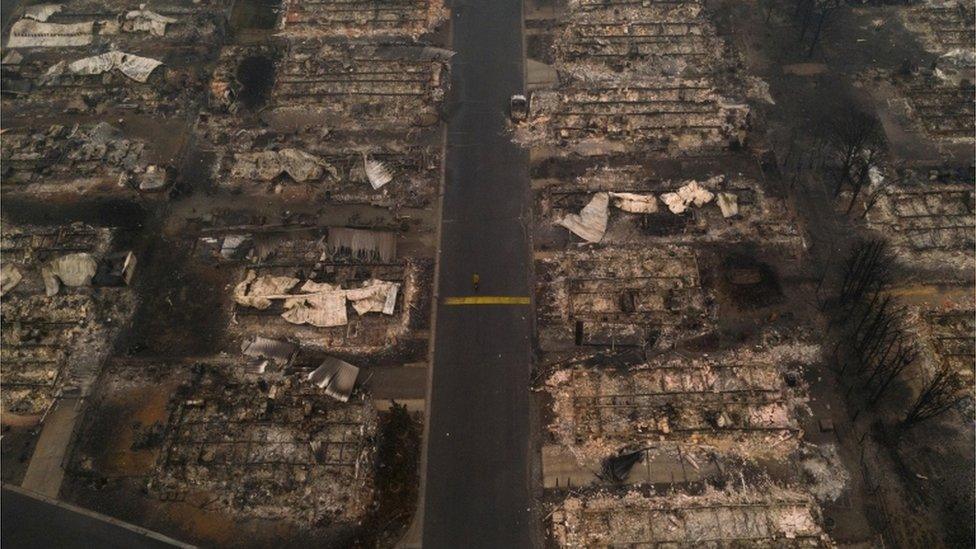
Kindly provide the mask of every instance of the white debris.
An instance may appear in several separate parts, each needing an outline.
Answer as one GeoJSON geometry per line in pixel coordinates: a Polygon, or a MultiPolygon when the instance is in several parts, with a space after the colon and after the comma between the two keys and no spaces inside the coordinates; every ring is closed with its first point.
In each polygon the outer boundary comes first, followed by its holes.
{"type": "Polygon", "coordinates": [[[377,190],[390,182],[393,178],[392,174],[384,162],[371,159],[363,152],[364,170],[369,181],[374,190],[377,190]]]}
{"type": "Polygon", "coordinates": [[[694,203],[695,207],[700,207],[709,202],[713,199],[714,194],[703,187],[696,181],[692,181],[678,189],[678,194],[688,203],[694,203]]]}
{"type": "Polygon", "coordinates": [[[361,288],[342,289],[337,285],[307,281],[301,287],[302,293],[286,299],[284,306],[287,311],[282,315],[285,320],[297,324],[308,324],[320,327],[329,327],[347,324],[346,301],[351,301],[354,310],[361,316],[370,312],[379,312],[389,315],[393,314],[400,284],[374,279],[365,282],[361,288]]]}
{"type": "Polygon", "coordinates": [[[19,65],[23,60],[23,55],[16,50],[10,50],[3,58],[0,62],[4,65],[19,65]]]}
{"type": "Polygon", "coordinates": [[[333,327],[347,324],[346,299],[343,291],[327,292],[286,299],[284,305],[286,311],[281,315],[284,320],[294,324],[307,324],[318,327],[333,327]]]}
{"type": "Polygon", "coordinates": [[[606,191],[595,194],[589,203],[581,210],[580,214],[569,214],[556,222],[588,242],[599,242],[603,237],[606,231],[609,214],[609,195],[606,191]]]}
{"type": "Polygon", "coordinates": [[[942,55],[939,60],[944,60],[951,65],[960,68],[970,68],[976,65],[976,52],[968,49],[960,48],[955,48],[942,55]]]}
{"type": "MultiPolygon", "coordinates": [[[[672,213],[679,214],[683,213],[689,206],[693,204],[698,208],[709,202],[714,198],[714,194],[703,187],[696,181],[690,181],[678,189],[678,192],[662,194],[661,198],[669,208],[672,213]]],[[[717,178],[711,178],[710,182],[717,178]]]]}
{"type": "Polygon", "coordinates": [[[17,286],[22,279],[22,275],[16,267],[8,263],[0,267],[0,296],[4,295],[17,286]]]}
{"type": "Polygon", "coordinates": [[[160,15],[147,9],[145,4],[141,4],[139,10],[128,11],[125,16],[125,20],[122,26],[122,30],[126,32],[149,32],[155,36],[164,36],[167,24],[177,23],[177,19],[160,15]]]}
{"type": "Polygon", "coordinates": [[[821,503],[828,503],[837,500],[845,491],[850,478],[841,461],[836,444],[826,443],[815,447],[815,451],[808,457],[802,460],[800,464],[804,472],[811,481],[810,491],[821,503]]]}
{"type": "Polygon", "coordinates": [[[116,50],[74,61],[65,67],[60,63],[52,67],[45,76],[56,76],[65,71],[77,75],[98,75],[116,69],[129,78],[141,83],[145,83],[151,74],[162,62],[152,59],[122,52],[116,50]]]}
{"type": "Polygon", "coordinates": [[[61,284],[72,287],[89,285],[97,270],[97,263],[90,253],[73,253],[55,259],[42,269],[42,277],[44,281],[46,294],[52,296],[58,293],[61,284]]]}
{"type": "Polygon", "coordinates": [[[294,324],[307,324],[319,327],[333,327],[347,324],[346,303],[345,293],[339,285],[306,281],[300,288],[301,294],[293,298],[287,298],[284,303],[285,312],[281,316],[287,321],[294,324]]]}
{"type": "Polygon", "coordinates": [[[872,186],[878,186],[884,183],[884,176],[880,169],[876,166],[870,166],[868,173],[869,181],[872,186]]]}
{"type": "Polygon", "coordinates": [[[737,194],[721,192],[717,196],[717,203],[720,208],[724,218],[729,218],[737,215],[739,211],[737,201],[737,194]]]}
{"type": "Polygon", "coordinates": [[[252,269],[245,274],[245,279],[236,286],[233,293],[233,300],[239,304],[263,310],[271,306],[271,296],[280,296],[298,284],[299,279],[290,277],[280,277],[265,275],[258,277],[252,269]]]}
{"type": "Polygon", "coordinates": [[[666,193],[661,196],[662,201],[666,204],[671,212],[675,214],[682,214],[687,208],[687,203],[676,193],[666,193]]]}
{"type": "Polygon", "coordinates": [[[121,24],[116,20],[98,20],[98,35],[115,35],[119,33],[121,29],[121,24]]]}
{"type": "Polygon", "coordinates": [[[656,196],[621,192],[610,192],[609,195],[613,200],[613,205],[621,210],[632,213],[655,213],[658,209],[656,196]]]}
{"type": "Polygon", "coordinates": [[[244,280],[235,287],[233,299],[239,304],[264,310],[271,306],[272,300],[283,299],[285,312],[280,316],[289,322],[295,324],[307,324],[319,327],[331,327],[348,324],[346,303],[350,300],[355,311],[361,315],[371,312],[379,312],[389,315],[393,315],[400,284],[376,279],[367,280],[360,288],[343,289],[338,285],[309,281],[303,282],[298,293],[288,294],[300,281],[291,277],[258,276],[252,271],[248,271],[244,280]]]}
{"type": "Polygon", "coordinates": [[[236,259],[242,251],[246,251],[247,247],[252,243],[252,237],[249,235],[228,235],[223,239],[219,254],[225,259],[236,259]]]}
{"type": "Polygon", "coordinates": [[[149,165],[144,173],[140,174],[139,179],[139,189],[145,191],[151,191],[163,188],[167,182],[167,173],[165,168],[157,165],[149,165]]]}
{"type": "Polygon", "coordinates": [[[48,23],[25,18],[19,20],[11,26],[7,48],[34,47],[68,47],[85,46],[92,43],[94,22],[86,22],[67,24],[48,23]]]}
{"type": "Polygon", "coordinates": [[[36,4],[25,8],[24,17],[41,22],[45,22],[53,15],[62,11],[63,7],[61,4],[36,4]]]}
{"type": "Polygon", "coordinates": [[[346,290],[346,298],[353,302],[353,307],[360,316],[370,312],[380,312],[392,316],[400,284],[374,279],[365,282],[362,288],[346,290]]]}
{"type": "Polygon", "coordinates": [[[308,280],[300,287],[300,291],[304,293],[336,292],[341,291],[341,286],[327,283],[322,283],[308,280]]]}
{"type": "Polygon", "coordinates": [[[321,179],[324,170],[328,170],[334,177],[338,174],[331,166],[320,158],[316,156],[294,148],[289,148],[278,151],[265,151],[253,153],[244,153],[235,155],[235,163],[230,170],[234,177],[269,181],[274,179],[282,173],[286,173],[296,182],[321,179]]]}

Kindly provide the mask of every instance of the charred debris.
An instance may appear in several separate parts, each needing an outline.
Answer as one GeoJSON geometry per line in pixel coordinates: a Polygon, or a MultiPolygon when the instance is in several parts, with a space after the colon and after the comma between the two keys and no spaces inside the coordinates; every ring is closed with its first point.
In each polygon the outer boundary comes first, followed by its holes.
{"type": "MultiPolygon", "coordinates": [[[[261,519],[281,519],[293,529],[289,539],[364,539],[359,524],[372,524],[369,536],[397,537],[409,521],[414,502],[385,493],[391,482],[376,483],[377,446],[405,436],[382,426],[394,424],[417,434],[423,395],[414,386],[373,395],[370,380],[425,366],[441,165],[441,105],[450,85],[450,52],[442,47],[446,9],[438,2],[317,2],[181,1],[152,4],[70,1],[21,7],[10,19],[2,55],[3,163],[3,404],[5,432],[18,431],[26,447],[3,464],[9,480],[30,484],[40,466],[30,459],[34,442],[69,408],[79,410],[56,445],[67,468],[63,481],[47,485],[48,493],[201,544],[250,543],[282,534],[259,529],[261,519]],[[408,408],[395,423],[384,418],[392,400],[406,401],[408,408]]],[[[381,478],[398,478],[397,490],[415,490],[417,459],[393,460],[400,471],[382,471],[381,478]]]]}

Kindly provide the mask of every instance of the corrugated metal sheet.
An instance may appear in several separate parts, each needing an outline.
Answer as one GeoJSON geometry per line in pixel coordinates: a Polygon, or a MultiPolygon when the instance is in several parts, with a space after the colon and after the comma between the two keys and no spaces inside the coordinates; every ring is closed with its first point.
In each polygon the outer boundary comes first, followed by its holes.
{"type": "Polygon", "coordinates": [[[354,389],[359,373],[359,368],[337,358],[328,356],[319,367],[308,375],[307,380],[323,390],[330,396],[343,402],[348,401],[354,389]]]}
{"type": "Polygon", "coordinates": [[[343,251],[347,251],[357,258],[364,260],[380,260],[384,262],[392,262],[396,256],[396,233],[388,231],[378,231],[335,227],[329,228],[327,241],[329,252],[334,255],[343,251]]]}

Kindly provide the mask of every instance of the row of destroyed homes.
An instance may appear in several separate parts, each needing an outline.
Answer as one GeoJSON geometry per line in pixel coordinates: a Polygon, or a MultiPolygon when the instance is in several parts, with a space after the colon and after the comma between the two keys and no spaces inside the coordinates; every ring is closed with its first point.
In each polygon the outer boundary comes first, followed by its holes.
{"type": "Polygon", "coordinates": [[[4,30],[2,66],[4,124],[2,145],[3,247],[3,388],[4,444],[21,444],[9,464],[5,447],[4,479],[201,545],[242,545],[313,539],[342,543],[406,526],[410,518],[417,463],[390,463],[381,449],[394,411],[389,401],[407,402],[414,435],[423,401],[441,158],[441,105],[448,87],[451,53],[440,47],[447,12],[439,0],[411,0],[399,2],[168,0],[142,5],[133,0],[71,0],[20,7],[4,30]],[[31,459],[35,444],[61,459],[31,459]]]}
{"type": "Polygon", "coordinates": [[[976,173],[972,159],[976,116],[976,7],[969,2],[929,0],[898,11],[906,27],[936,60],[928,67],[911,66],[880,81],[875,73],[860,76],[880,83],[874,93],[904,121],[908,129],[928,142],[946,162],[914,161],[901,158],[902,151],[890,145],[887,157],[870,169],[868,186],[855,200],[847,190],[841,194],[842,206],[860,204],[867,227],[886,240],[898,263],[910,271],[906,285],[941,284],[945,290],[923,300],[906,299],[908,329],[916,334],[922,354],[921,368],[931,375],[944,368],[953,371],[971,394],[973,385],[974,337],[976,326],[972,293],[976,220],[976,202],[973,189],[976,173]]]}
{"type": "Polygon", "coordinates": [[[968,469],[972,459],[973,392],[976,369],[976,306],[973,279],[976,220],[974,140],[976,113],[976,6],[966,0],[928,0],[897,7],[897,20],[923,51],[905,60],[898,69],[868,69],[856,75],[857,85],[869,92],[875,106],[868,123],[851,124],[855,135],[867,136],[855,160],[844,163],[835,199],[837,209],[849,216],[868,243],[856,246],[847,259],[842,280],[858,282],[843,286],[839,296],[858,306],[834,311],[833,318],[843,339],[850,342],[853,366],[872,372],[870,376],[846,370],[842,379],[850,392],[870,391],[867,419],[884,424],[899,437],[895,452],[886,447],[884,437],[867,437],[863,456],[878,487],[900,477],[889,472],[903,470],[907,478],[932,478],[938,481],[916,486],[909,481],[878,491],[886,525],[885,538],[893,544],[916,544],[926,540],[945,540],[950,545],[972,536],[972,528],[956,529],[952,500],[967,509],[972,503],[972,481],[956,472],[968,469]],[[867,315],[882,320],[880,329],[863,328],[859,319],[867,315]],[[892,383],[873,389],[870,377],[892,379],[892,383]]]}
{"type": "Polygon", "coordinates": [[[567,0],[554,7],[527,4],[526,33],[530,95],[527,117],[513,125],[514,140],[530,150],[535,223],[533,236],[539,357],[533,390],[542,412],[542,467],[545,526],[549,541],[559,546],[831,547],[822,507],[843,494],[847,474],[839,462],[828,421],[819,426],[809,413],[807,379],[821,364],[820,338],[798,318],[812,307],[799,273],[806,244],[778,179],[761,163],[762,132],[756,130],[755,106],[771,100],[765,82],[743,72],[735,50],[719,35],[706,4],[698,0],[658,2],[567,0]]]}

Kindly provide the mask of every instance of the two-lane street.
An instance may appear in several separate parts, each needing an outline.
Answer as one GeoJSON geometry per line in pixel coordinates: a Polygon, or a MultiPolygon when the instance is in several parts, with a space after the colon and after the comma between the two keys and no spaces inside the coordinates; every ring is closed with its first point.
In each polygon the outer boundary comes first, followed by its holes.
{"type": "Polygon", "coordinates": [[[445,192],[440,252],[439,289],[426,467],[424,546],[430,548],[453,547],[529,547],[533,522],[529,509],[529,427],[528,388],[531,357],[532,311],[524,301],[530,294],[530,251],[527,224],[529,194],[527,153],[512,143],[507,128],[508,102],[512,94],[523,92],[521,1],[490,2],[483,0],[453,6],[453,93],[455,100],[448,126],[445,192]],[[480,275],[479,295],[511,298],[492,305],[481,302],[444,303],[447,298],[473,295],[472,275],[480,275]]]}

